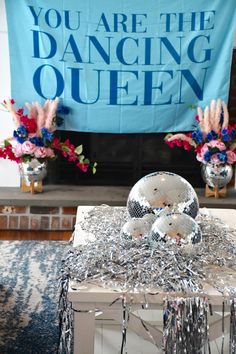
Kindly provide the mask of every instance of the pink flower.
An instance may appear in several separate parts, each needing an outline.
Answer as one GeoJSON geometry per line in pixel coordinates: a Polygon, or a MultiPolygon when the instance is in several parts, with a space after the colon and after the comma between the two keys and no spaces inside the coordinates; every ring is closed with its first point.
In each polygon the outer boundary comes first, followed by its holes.
{"type": "Polygon", "coordinates": [[[222,162],[222,160],[221,162],[217,156],[217,154],[213,154],[211,157],[211,158],[210,162],[214,164],[221,164],[222,162]]]}
{"type": "Polygon", "coordinates": [[[201,162],[205,162],[204,157],[205,153],[209,150],[208,145],[206,142],[202,147],[200,151],[198,152],[196,156],[197,160],[201,162]]]}
{"type": "Polygon", "coordinates": [[[34,144],[29,141],[25,141],[22,145],[22,150],[23,154],[30,154],[28,155],[34,154],[36,147],[34,144]]]}
{"type": "Polygon", "coordinates": [[[206,142],[202,147],[202,148],[200,152],[203,156],[209,149],[208,145],[206,142]]]}
{"type": "Polygon", "coordinates": [[[236,154],[231,150],[229,150],[226,152],[227,156],[227,162],[230,164],[234,164],[232,163],[236,162],[236,154]]]}
{"type": "Polygon", "coordinates": [[[17,144],[14,150],[15,156],[17,157],[21,157],[23,154],[22,148],[22,144],[17,144]]]}
{"type": "Polygon", "coordinates": [[[50,148],[46,148],[46,156],[51,158],[54,157],[55,157],[54,151],[50,148]]]}
{"type": "Polygon", "coordinates": [[[199,152],[196,156],[196,159],[200,162],[204,162],[204,158],[203,157],[199,152]]]}
{"type": "Polygon", "coordinates": [[[217,148],[221,151],[226,150],[226,147],[224,143],[220,141],[216,140],[213,140],[208,143],[207,144],[208,146],[212,148],[216,147],[217,148]]]}
{"type": "Polygon", "coordinates": [[[36,147],[35,151],[34,152],[36,158],[45,158],[47,155],[47,151],[45,147],[36,147]]]}

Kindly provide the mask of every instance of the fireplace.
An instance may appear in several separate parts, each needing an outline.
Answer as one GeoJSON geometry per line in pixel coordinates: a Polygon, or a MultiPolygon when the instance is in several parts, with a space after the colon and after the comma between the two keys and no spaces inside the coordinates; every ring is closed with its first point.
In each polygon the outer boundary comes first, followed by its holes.
{"type": "Polygon", "coordinates": [[[47,179],[47,184],[84,185],[103,185],[126,186],[131,186],[143,176],[155,171],[170,171],[179,174],[188,180],[193,186],[198,187],[203,186],[200,171],[200,165],[196,160],[194,152],[186,152],[179,148],[171,149],[164,143],[164,138],[165,134],[156,133],[150,134],[118,134],[84,133],[59,131],[59,133],[63,139],[69,138],[72,143],[76,145],[83,143],[85,155],[90,157],[91,160],[98,163],[97,173],[93,176],[92,173],[83,173],[71,163],[69,163],[66,159],[59,157],[55,162],[50,164],[47,179]]]}

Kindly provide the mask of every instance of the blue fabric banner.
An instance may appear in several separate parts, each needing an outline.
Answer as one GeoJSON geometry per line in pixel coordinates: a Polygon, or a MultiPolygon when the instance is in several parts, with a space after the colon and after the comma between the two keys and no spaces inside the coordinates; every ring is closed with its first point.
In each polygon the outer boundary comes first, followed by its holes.
{"type": "Polygon", "coordinates": [[[189,1],[185,0],[121,0],[117,1],[105,0],[49,0],[6,0],[10,52],[12,97],[20,104],[37,100],[41,102],[48,98],[60,97],[62,104],[71,108],[70,114],[66,116],[63,129],[87,132],[102,132],[123,133],[184,131],[191,130],[195,113],[189,107],[195,105],[206,106],[213,98],[221,98],[227,102],[228,96],[233,40],[236,18],[236,9],[235,0],[216,0],[212,1],[198,0],[189,1]]]}

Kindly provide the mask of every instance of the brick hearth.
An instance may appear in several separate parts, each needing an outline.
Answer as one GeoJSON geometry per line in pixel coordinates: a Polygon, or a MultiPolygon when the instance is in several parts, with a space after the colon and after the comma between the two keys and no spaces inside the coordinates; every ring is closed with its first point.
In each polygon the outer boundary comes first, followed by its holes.
{"type": "Polygon", "coordinates": [[[72,230],[75,223],[76,207],[63,207],[23,206],[11,205],[13,206],[0,206],[0,229],[4,230],[72,230]]]}
{"type": "Polygon", "coordinates": [[[69,230],[73,230],[75,223],[77,208],[80,205],[98,205],[103,204],[116,205],[120,206],[125,205],[130,187],[102,187],[92,186],[88,187],[59,185],[45,185],[42,193],[37,194],[23,193],[17,188],[0,187],[0,230],[36,230],[51,231],[59,230],[64,231],[69,230]]]}

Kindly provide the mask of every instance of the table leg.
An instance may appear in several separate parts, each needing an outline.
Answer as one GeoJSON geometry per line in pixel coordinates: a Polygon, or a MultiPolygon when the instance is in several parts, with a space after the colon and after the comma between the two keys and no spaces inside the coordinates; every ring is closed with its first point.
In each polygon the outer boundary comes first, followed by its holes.
{"type": "Polygon", "coordinates": [[[88,312],[82,311],[84,312],[78,312],[78,310],[74,312],[74,354],[94,354],[94,347],[95,325],[95,315],[94,311],[88,312]]]}

